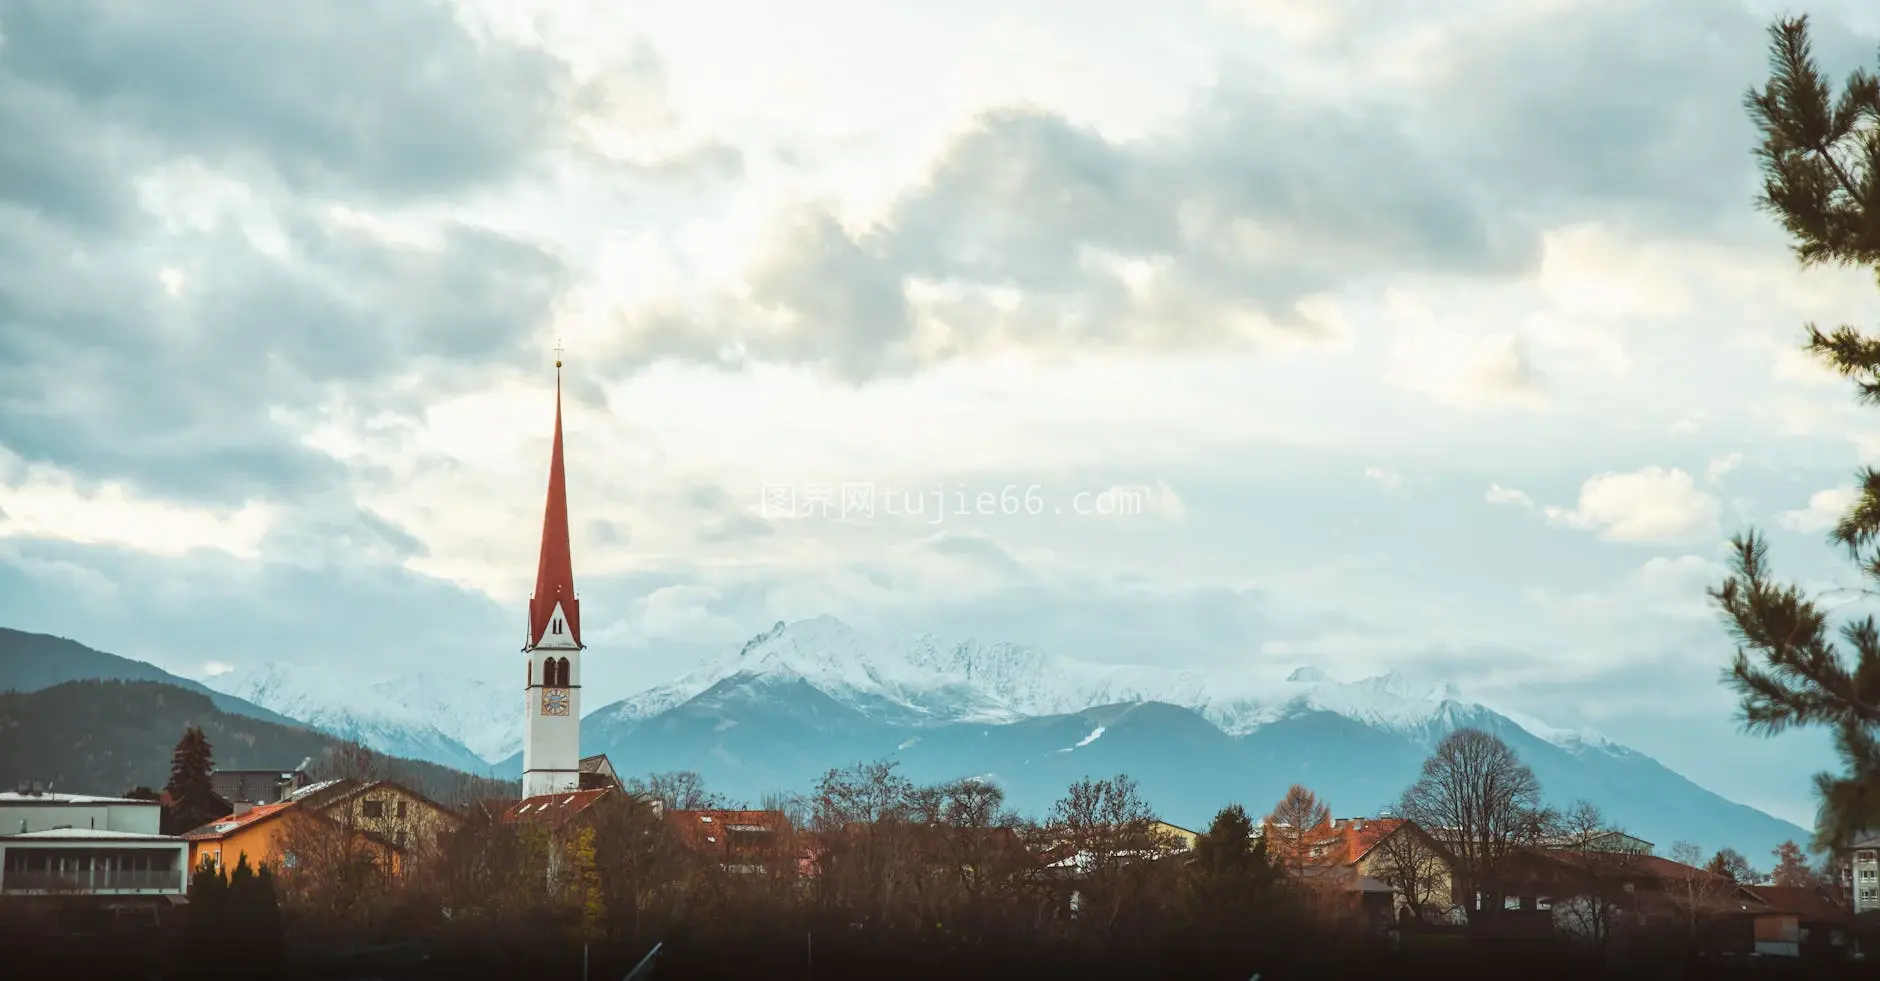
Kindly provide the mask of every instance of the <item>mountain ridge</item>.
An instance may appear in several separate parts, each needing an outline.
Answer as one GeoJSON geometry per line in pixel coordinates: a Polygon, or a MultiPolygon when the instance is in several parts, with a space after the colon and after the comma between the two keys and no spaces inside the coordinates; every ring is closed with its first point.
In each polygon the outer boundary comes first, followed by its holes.
{"type": "MultiPolygon", "coordinates": [[[[867,638],[831,616],[779,623],[731,651],[672,680],[596,707],[581,721],[583,751],[608,753],[621,773],[696,769],[721,792],[755,801],[774,791],[803,791],[830,768],[887,757],[923,781],[996,774],[1016,806],[1042,812],[1072,780],[1126,771],[1142,782],[1152,802],[1183,821],[1202,822],[1230,799],[1261,811],[1292,782],[1305,782],[1339,807],[1372,811],[1390,805],[1441,736],[1465,725],[1491,730],[1515,746],[1553,797],[1587,797],[1647,835],[1756,850],[1808,835],[1798,827],[1715,795],[1635,750],[1588,731],[1572,731],[1466,699],[1454,684],[1417,685],[1394,673],[1343,683],[1313,665],[1271,677],[1076,662],[1012,644],[924,635],[892,644],[867,638]]],[[[471,772],[513,779],[520,771],[521,700],[516,692],[475,679],[411,678],[323,683],[314,669],[264,663],[208,679],[208,687],[390,754],[428,759],[471,772]]],[[[146,665],[100,654],[104,666],[146,665]]]]}

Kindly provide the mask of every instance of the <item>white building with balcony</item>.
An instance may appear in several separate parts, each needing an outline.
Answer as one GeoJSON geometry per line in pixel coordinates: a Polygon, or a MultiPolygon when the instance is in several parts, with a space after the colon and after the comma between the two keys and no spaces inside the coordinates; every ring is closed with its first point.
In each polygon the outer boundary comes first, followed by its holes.
{"type": "Polygon", "coordinates": [[[160,805],[154,801],[36,792],[0,793],[0,896],[135,898],[158,903],[174,902],[186,895],[188,884],[188,843],[179,837],[160,835],[160,805]]]}
{"type": "Polygon", "coordinates": [[[1841,872],[1842,885],[1854,912],[1858,914],[1880,911],[1880,833],[1868,832],[1855,839],[1847,849],[1841,872]]]}

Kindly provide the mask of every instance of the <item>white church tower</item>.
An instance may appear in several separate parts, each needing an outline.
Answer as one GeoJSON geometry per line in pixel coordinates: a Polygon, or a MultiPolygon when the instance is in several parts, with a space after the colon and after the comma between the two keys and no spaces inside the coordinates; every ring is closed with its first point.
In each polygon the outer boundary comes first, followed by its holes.
{"type": "Polygon", "coordinates": [[[545,514],[536,582],[529,604],[528,633],[523,650],[528,662],[522,790],[524,798],[578,790],[580,783],[581,655],[579,602],[574,590],[563,457],[560,382],[561,361],[557,360],[556,412],[545,514]]]}

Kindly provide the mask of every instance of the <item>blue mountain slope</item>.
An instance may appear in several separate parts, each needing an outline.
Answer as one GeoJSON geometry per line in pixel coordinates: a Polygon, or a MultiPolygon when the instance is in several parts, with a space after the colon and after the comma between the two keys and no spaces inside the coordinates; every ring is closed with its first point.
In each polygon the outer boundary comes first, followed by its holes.
{"type": "Polygon", "coordinates": [[[216,710],[276,724],[306,729],[303,723],[236,697],[214,691],[198,682],[177,676],[147,663],[102,652],[65,638],[0,628],[0,691],[10,690],[28,694],[71,681],[92,680],[147,681],[173,685],[207,696],[216,710]]]}
{"type": "Polygon", "coordinates": [[[1076,779],[1128,773],[1163,817],[1185,827],[1202,828],[1221,806],[1238,802],[1257,815],[1269,810],[1294,782],[1312,787],[1340,816],[1376,815],[1413,782],[1434,741],[1455,725],[1476,725],[1500,734],[1536,772],[1551,803],[1563,807],[1582,797],[1600,805],[1612,822],[1667,849],[1681,839],[1710,851],[1727,845],[1752,856],[1766,854],[1786,839],[1804,840],[1804,830],[1704,790],[1639,753],[1615,747],[1558,747],[1484,708],[1458,706],[1436,726],[1398,733],[1327,711],[1294,712],[1237,739],[1189,709],[1156,702],[1115,705],[1000,724],[955,723],[920,727],[877,720],[797,678],[742,676],[727,679],[677,707],[642,720],[620,722],[604,707],[583,724],[584,752],[606,752],[623,774],[695,769],[715,791],[754,802],[777,790],[807,792],[826,770],[865,760],[893,758],[905,776],[923,783],[970,777],[989,779],[1004,788],[1013,807],[1040,817],[1076,779]]]}

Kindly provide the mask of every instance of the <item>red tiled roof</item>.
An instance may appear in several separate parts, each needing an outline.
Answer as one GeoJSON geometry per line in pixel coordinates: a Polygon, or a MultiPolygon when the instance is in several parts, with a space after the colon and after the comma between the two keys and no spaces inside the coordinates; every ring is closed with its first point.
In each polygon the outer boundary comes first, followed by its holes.
{"type": "Polygon", "coordinates": [[[215,840],[278,815],[295,806],[297,802],[288,801],[254,807],[238,815],[232,815],[188,831],[181,836],[187,840],[215,840]]]}
{"type": "Polygon", "coordinates": [[[516,801],[502,812],[501,820],[505,822],[521,821],[555,823],[569,819],[583,812],[612,791],[610,787],[535,796],[516,801]]]}
{"type": "Polygon", "coordinates": [[[1833,902],[1821,890],[1805,887],[1757,886],[1744,887],[1750,894],[1763,903],[1766,908],[1763,912],[1795,915],[1804,920],[1840,922],[1851,918],[1850,910],[1833,902]]]}
{"type": "Polygon", "coordinates": [[[1736,883],[1725,876],[1659,856],[1635,852],[1549,848],[1536,850],[1543,856],[1566,865],[1578,866],[1592,873],[1665,883],[1688,879],[1708,880],[1718,886],[1734,888],[1736,883]]]}
{"type": "Polygon", "coordinates": [[[695,849],[724,848],[729,846],[729,833],[758,830],[771,833],[773,840],[789,833],[792,829],[783,812],[772,810],[732,810],[709,809],[705,810],[678,810],[664,812],[662,818],[678,835],[687,846],[695,849]]]}
{"type": "Polygon", "coordinates": [[[560,380],[558,363],[555,419],[548,486],[536,584],[530,601],[529,646],[533,647],[541,642],[548,629],[555,606],[559,603],[563,610],[570,638],[576,646],[580,646],[579,605],[574,590],[564,467],[560,380]]]}

